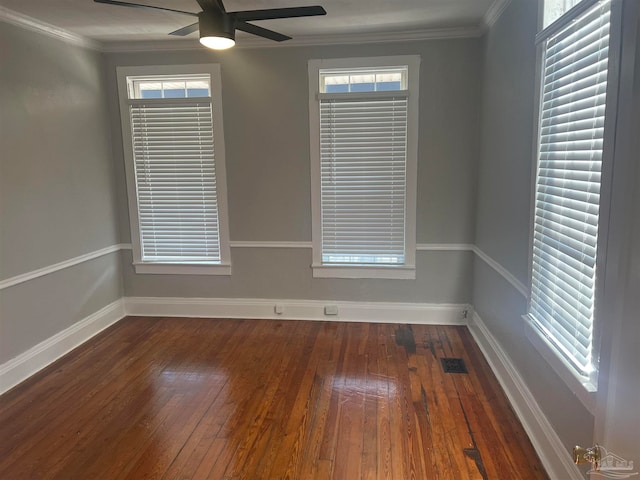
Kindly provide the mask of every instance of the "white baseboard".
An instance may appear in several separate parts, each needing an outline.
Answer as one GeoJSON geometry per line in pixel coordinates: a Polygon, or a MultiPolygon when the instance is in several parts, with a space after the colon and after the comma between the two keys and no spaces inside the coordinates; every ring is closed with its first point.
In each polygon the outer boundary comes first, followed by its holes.
{"type": "Polygon", "coordinates": [[[525,382],[505,352],[476,312],[469,321],[468,327],[495,375],[505,392],[516,414],[521,422],[540,458],[546,471],[552,480],[584,480],[583,476],[572,460],[564,445],[540,408],[525,382]]]}
{"type": "Polygon", "coordinates": [[[582,480],[583,476],[573,463],[566,449],[508,356],[477,314],[472,312],[471,306],[464,304],[440,304],[298,300],[148,297],[125,297],[105,307],[0,366],[0,394],[16,385],[127,315],[159,317],[241,318],[254,319],[286,319],[427,324],[456,325],[467,325],[501,385],[530,439],[551,479],[566,480],[582,480]],[[325,306],[337,306],[338,315],[324,315],[325,306]],[[283,314],[275,314],[275,305],[283,307],[283,314]],[[473,318],[466,318],[464,314],[471,314],[473,318]]]}
{"type": "Polygon", "coordinates": [[[0,290],[4,289],[62,270],[121,250],[126,249],[126,244],[118,244],[110,246],[69,259],[39,269],[14,276],[0,281],[0,290]]]}
{"type": "Polygon", "coordinates": [[[464,312],[471,308],[465,304],[437,304],[370,302],[357,302],[305,300],[295,300],[227,298],[180,298],[158,297],[128,297],[124,299],[127,315],[142,316],[221,318],[272,319],[287,319],[368,322],[430,324],[463,325],[468,324],[464,312]],[[324,315],[324,306],[338,306],[338,315],[324,315]],[[283,306],[283,314],[275,314],[275,305],[283,306]]]}
{"type": "Polygon", "coordinates": [[[73,325],[49,338],[10,360],[0,366],[0,394],[5,392],[61,357],[125,316],[123,300],[119,299],[73,325]]]}
{"type": "Polygon", "coordinates": [[[127,315],[173,317],[272,319],[288,319],[428,324],[466,325],[465,313],[471,308],[464,304],[431,304],[321,301],[301,300],[241,299],[127,297],[116,301],[8,361],[0,366],[0,394],[4,393],[127,315]],[[324,308],[328,305],[338,307],[338,315],[324,315],[324,308]],[[275,314],[275,305],[283,306],[283,314],[275,314]]]}

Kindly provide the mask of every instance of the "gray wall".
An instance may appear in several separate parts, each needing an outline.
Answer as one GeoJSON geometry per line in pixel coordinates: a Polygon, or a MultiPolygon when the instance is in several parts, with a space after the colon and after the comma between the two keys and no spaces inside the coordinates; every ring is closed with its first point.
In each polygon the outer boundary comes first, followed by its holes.
{"type": "MultiPolygon", "coordinates": [[[[4,280],[118,243],[117,222],[112,155],[104,77],[104,62],[101,55],[0,21],[0,280],[4,280]]],[[[119,298],[122,292],[119,253],[113,254],[4,289],[0,293],[0,364],[33,346],[119,298]]]]}
{"type": "Polygon", "coordinates": [[[622,4],[622,38],[619,98],[623,99],[618,106],[617,115],[611,208],[608,227],[605,285],[605,300],[601,302],[604,322],[598,387],[600,404],[596,424],[596,441],[612,452],[634,463],[636,472],[640,463],[640,416],[637,409],[640,396],[640,324],[638,316],[640,309],[640,205],[640,163],[637,158],[640,147],[640,47],[638,40],[640,33],[640,2],[629,0],[622,4]]]}
{"type": "MultiPolygon", "coordinates": [[[[481,44],[479,39],[458,40],[320,47],[241,49],[219,53],[202,50],[180,52],[112,54],[107,57],[111,112],[120,204],[122,242],[130,242],[120,123],[115,86],[115,66],[127,65],[180,64],[216,62],[221,64],[231,241],[311,241],[308,87],[307,63],[309,59],[415,54],[421,55],[419,162],[418,168],[417,243],[474,243],[475,170],[479,137],[479,110],[481,63],[481,44]]],[[[125,290],[127,296],[182,296],[364,300],[448,303],[466,303],[470,301],[472,256],[467,252],[417,252],[417,280],[340,280],[312,279],[310,249],[277,250],[232,248],[232,278],[149,275],[136,275],[131,266],[131,253],[123,255],[125,290]]]]}
{"type": "MultiPolygon", "coordinates": [[[[415,54],[422,56],[417,221],[418,243],[475,243],[525,285],[527,280],[535,51],[537,1],[514,0],[483,40],[471,39],[353,46],[236,50],[217,54],[206,51],[102,55],[0,23],[0,281],[130,239],[119,114],[115,82],[115,66],[217,62],[221,64],[226,141],[231,239],[238,241],[311,241],[307,60],[313,58],[415,54]]],[[[136,275],[131,266],[131,252],[110,254],[0,291],[0,365],[124,295],[317,299],[419,302],[471,302],[523,377],[565,445],[592,442],[593,418],[525,339],[521,317],[527,300],[488,265],[469,252],[417,252],[417,280],[347,280],[311,278],[311,249],[234,248],[232,277],[136,275]]],[[[624,302],[618,302],[623,320],[606,349],[608,365],[619,365],[609,385],[611,407],[607,409],[608,424],[600,428],[617,452],[633,460],[638,428],[627,429],[627,437],[619,434],[634,414],[637,401],[638,328],[637,315],[638,256],[638,196],[636,183],[635,210],[622,223],[629,225],[628,246],[614,256],[625,266],[628,255],[634,262],[620,275],[624,302]]]]}
{"type": "MultiPolygon", "coordinates": [[[[482,98],[483,107],[481,152],[478,176],[478,191],[476,227],[476,245],[505,268],[523,284],[528,284],[530,202],[533,137],[536,50],[534,40],[537,27],[537,2],[526,0],[513,0],[498,21],[484,38],[484,68],[482,98]]],[[[481,259],[476,258],[474,267],[473,302],[475,309],[509,356],[525,380],[540,406],[567,448],[577,444],[590,445],[593,439],[593,417],[559,378],[531,345],[524,333],[524,321],[520,318],[526,311],[526,298],[481,259]]]]}

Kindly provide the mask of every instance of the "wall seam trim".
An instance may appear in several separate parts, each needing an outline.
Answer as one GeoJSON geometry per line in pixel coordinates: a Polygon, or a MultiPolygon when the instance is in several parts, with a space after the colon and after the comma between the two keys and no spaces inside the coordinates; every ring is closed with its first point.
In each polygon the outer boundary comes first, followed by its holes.
{"type": "Polygon", "coordinates": [[[0,281],[0,290],[8,288],[37,278],[77,265],[121,250],[126,248],[126,244],[117,244],[91,252],[45,267],[28,272],[0,281]]]}
{"type": "Polygon", "coordinates": [[[416,243],[416,251],[474,251],[475,246],[472,244],[466,244],[444,243],[416,243]]]}
{"type": "Polygon", "coordinates": [[[473,246],[473,250],[476,255],[499,274],[519,292],[527,299],[529,294],[528,288],[504,267],[484,252],[477,246],[473,246]]]}
{"type": "MultiPolygon", "coordinates": [[[[312,248],[312,242],[308,241],[230,241],[231,248],[312,248]]],[[[465,243],[416,243],[416,251],[474,251],[474,245],[465,243]]]]}
{"type": "MultiPolygon", "coordinates": [[[[114,252],[133,249],[130,243],[123,243],[107,247],[45,267],[0,281],[0,290],[44,276],[114,252]]],[[[419,243],[415,246],[417,251],[472,251],[506,280],[524,296],[528,297],[528,291],[525,285],[515,278],[512,274],[496,261],[491,258],[478,247],[472,244],[431,244],[419,243]]],[[[312,248],[312,242],[294,242],[230,241],[231,248],[312,248]]]]}
{"type": "Polygon", "coordinates": [[[230,241],[230,247],[233,248],[312,248],[312,241],[230,241]]]}

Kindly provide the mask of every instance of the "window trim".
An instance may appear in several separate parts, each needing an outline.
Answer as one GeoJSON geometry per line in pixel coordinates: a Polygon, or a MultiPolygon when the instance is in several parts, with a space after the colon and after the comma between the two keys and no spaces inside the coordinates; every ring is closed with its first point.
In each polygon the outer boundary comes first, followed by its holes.
{"type": "Polygon", "coordinates": [[[310,138],[311,183],[312,229],[312,269],[314,278],[349,278],[416,279],[416,224],[419,100],[420,55],[403,55],[396,56],[325,59],[312,59],[308,61],[310,138]],[[408,65],[407,82],[407,92],[411,99],[408,103],[407,147],[405,217],[405,263],[401,265],[327,265],[322,263],[321,195],[320,142],[320,119],[318,95],[320,91],[320,69],[348,69],[388,67],[408,65]]]}
{"type": "Polygon", "coordinates": [[[137,274],[178,274],[201,275],[231,275],[231,265],[227,197],[224,134],[221,83],[221,72],[219,64],[193,64],[189,65],[154,65],[146,66],[116,67],[122,135],[123,152],[125,168],[132,249],[133,253],[133,265],[137,274]],[[217,182],[216,189],[221,260],[219,264],[172,263],[150,262],[142,261],[138,210],[132,140],[127,83],[128,76],[160,75],[185,75],[187,74],[205,74],[210,76],[210,83],[213,121],[215,126],[213,134],[216,153],[215,164],[217,182]]]}
{"type": "Polygon", "coordinates": [[[533,323],[528,311],[531,300],[533,262],[533,246],[536,190],[541,104],[541,94],[543,86],[544,41],[559,31],[596,4],[599,0],[583,0],[542,31],[544,6],[544,0],[539,0],[538,30],[540,31],[536,37],[537,54],[535,76],[534,114],[530,201],[527,314],[522,315],[525,335],[530,343],[585,407],[593,414],[596,409],[596,394],[600,377],[598,368],[603,326],[604,310],[603,301],[605,288],[607,247],[609,228],[613,167],[617,114],[617,104],[620,63],[622,10],[622,0],[612,0],[611,7],[608,75],[607,82],[607,98],[605,116],[601,178],[600,204],[596,266],[595,305],[593,328],[592,355],[597,368],[588,381],[578,375],[568,362],[556,350],[533,323]]]}

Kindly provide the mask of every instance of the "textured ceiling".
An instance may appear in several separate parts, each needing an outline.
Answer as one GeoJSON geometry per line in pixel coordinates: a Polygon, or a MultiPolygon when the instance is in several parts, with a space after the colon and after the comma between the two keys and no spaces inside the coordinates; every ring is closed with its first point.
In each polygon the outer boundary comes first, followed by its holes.
{"type": "MultiPolygon", "coordinates": [[[[224,0],[227,11],[245,10],[320,4],[327,10],[327,16],[263,21],[254,23],[294,37],[341,36],[353,34],[376,34],[395,33],[433,29],[479,26],[495,0],[267,0],[224,0]]],[[[0,0],[0,6],[85,37],[103,42],[167,40],[167,33],[195,21],[193,17],[173,13],[97,4],[90,0],[0,0]]],[[[199,8],[196,0],[137,0],[137,2],[174,9],[197,12],[199,8]]]]}

